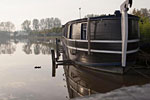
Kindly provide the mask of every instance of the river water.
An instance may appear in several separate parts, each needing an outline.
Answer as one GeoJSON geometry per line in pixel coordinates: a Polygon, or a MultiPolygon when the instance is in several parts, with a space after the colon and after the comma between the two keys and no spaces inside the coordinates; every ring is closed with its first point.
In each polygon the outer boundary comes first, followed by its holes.
{"type": "Polygon", "coordinates": [[[66,86],[66,82],[64,80],[65,77],[63,75],[64,72],[62,67],[57,70],[57,77],[53,78],[52,79],[51,62],[50,50],[53,46],[51,41],[32,41],[26,40],[22,41],[12,40],[14,41],[9,40],[11,41],[5,41],[0,43],[0,100],[66,100],[66,96],[68,95],[66,86]],[[36,65],[42,67],[39,69],[35,69],[36,65]]]}
{"type": "MultiPolygon", "coordinates": [[[[145,86],[149,87],[150,80],[149,76],[144,76],[139,74],[135,75],[118,75],[101,72],[92,71],[83,67],[79,66],[68,65],[63,67],[64,66],[60,66],[57,70],[56,77],[52,77],[52,70],[51,53],[50,51],[53,47],[55,50],[54,39],[48,40],[36,40],[32,39],[30,40],[26,39],[22,40],[12,39],[14,40],[1,41],[0,39],[0,100],[66,100],[74,98],[79,97],[95,94],[101,93],[103,94],[108,93],[115,90],[126,87],[128,88],[135,86],[134,91],[136,92],[136,88],[147,85],[145,86]],[[36,67],[41,67],[39,68],[34,68],[36,67]]],[[[113,94],[110,98],[114,98],[113,94]]],[[[147,89],[150,93],[150,89],[147,88],[147,89]]],[[[121,96],[117,95],[115,96],[119,97],[121,96]]],[[[144,91],[142,91],[145,95],[144,91]]],[[[114,93],[109,93],[112,94],[114,93]]]]}

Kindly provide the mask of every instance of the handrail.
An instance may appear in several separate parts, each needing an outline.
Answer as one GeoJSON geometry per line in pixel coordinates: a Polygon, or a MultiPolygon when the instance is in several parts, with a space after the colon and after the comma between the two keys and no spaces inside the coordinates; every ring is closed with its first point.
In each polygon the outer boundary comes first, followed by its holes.
{"type": "Polygon", "coordinates": [[[88,44],[88,55],[90,55],[91,49],[91,45],[90,44],[91,40],[90,35],[91,35],[90,31],[91,33],[90,26],[90,18],[88,18],[87,21],[88,22],[87,27],[87,32],[88,44]]]}

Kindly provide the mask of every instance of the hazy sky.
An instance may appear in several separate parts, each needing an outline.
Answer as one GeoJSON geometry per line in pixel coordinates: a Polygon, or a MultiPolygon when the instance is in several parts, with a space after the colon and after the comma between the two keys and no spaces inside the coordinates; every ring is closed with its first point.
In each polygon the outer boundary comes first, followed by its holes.
{"type": "MultiPolygon", "coordinates": [[[[87,14],[110,14],[114,13],[115,10],[120,9],[120,7],[121,3],[125,0],[0,0],[0,22],[3,21],[10,21],[14,23],[16,25],[17,29],[20,29],[20,26],[22,22],[26,19],[33,20],[31,19],[37,18],[39,19],[44,18],[57,17],[61,19],[62,23],[63,24],[67,22],[68,21],[79,18],[79,9],[81,6],[82,10],[82,17],[83,17],[87,14]]],[[[131,8],[146,8],[150,9],[150,0],[134,0],[133,7],[131,8]]]]}

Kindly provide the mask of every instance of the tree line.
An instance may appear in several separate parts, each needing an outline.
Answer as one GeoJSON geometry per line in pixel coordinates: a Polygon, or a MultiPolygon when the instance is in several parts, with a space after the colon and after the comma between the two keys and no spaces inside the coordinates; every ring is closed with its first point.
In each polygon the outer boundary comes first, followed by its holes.
{"type": "Polygon", "coordinates": [[[0,22],[0,31],[3,32],[11,32],[15,30],[15,26],[12,22],[8,21],[6,22],[0,22]]]}
{"type": "Polygon", "coordinates": [[[40,19],[33,19],[32,21],[30,20],[26,20],[21,24],[22,30],[23,30],[31,34],[39,34],[37,35],[43,34],[58,33],[62,32],[61,31],[61,20],[59,18],[55,18],[51,17],[53,18],[47,18],[43,19],[45,18],[38,20],[40,19]]]}

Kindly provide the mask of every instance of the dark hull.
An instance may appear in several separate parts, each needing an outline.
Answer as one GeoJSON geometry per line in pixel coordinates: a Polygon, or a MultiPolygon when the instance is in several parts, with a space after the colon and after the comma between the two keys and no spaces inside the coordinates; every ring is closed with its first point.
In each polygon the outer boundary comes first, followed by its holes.
{"type": "Polygon", "coordinates": [[[66,59],[70,60],[75,64],[88,67],[94,69],[106,71],[116,73],[124,73],[124,69],[128,67],[131,67],[136,63],[137,53],[139,49],[139,37],[138,22],[138,18],[135,16],[129,15],[129,31],[127,44],[126,61],[126,66],[122,68],[122,57],[123,53],[122,48],[123,40],[122,42],[121,23],[121,16],[105,16],[101,17],[91,18],[90,23],[90,42],[87,36],[86,31],[88,24],[86,27],[87,19],[83,19],[69,22],[65,25],[64,29],[62,42],[63,44],[64,50],[64,54],[66,57],[66,59]]]}
{"type": "MultiPolygon", "coordinates": [[[[93,46],[91,46],[91,53],[89,56],[87,50],[87,42],[77,42],[69,41],[68,39],[64,38],[63,42],[64,52],[65,50],[64,55],[66,55],[66,59],[73,61],[73,63],[81,66],[90,68],[96,70],[104,71],[108,72],[117,73],[123,74],[125,70],[121,65],[121,44],[119,43],[115,44],[111,43],[93,43],[93,46]]],[[[134,43],[127,43],[129,44],[128,47],[129,54],[127,54],[127,65],[128,67],[132,67],[136,62],[137,53],[138,49],[138,43],[136,42],[134,43]]]]}

